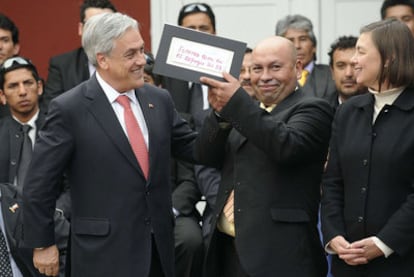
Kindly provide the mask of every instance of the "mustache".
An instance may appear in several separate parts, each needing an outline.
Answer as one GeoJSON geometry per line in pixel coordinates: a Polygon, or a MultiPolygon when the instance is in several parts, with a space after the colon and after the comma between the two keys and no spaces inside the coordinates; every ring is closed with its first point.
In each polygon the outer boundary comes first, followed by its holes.
{"type": "Polygon", "coordinates": [[[251,84],[250,80],[244,80],[241,82],[241,86],[251,86],[251,84]]]}

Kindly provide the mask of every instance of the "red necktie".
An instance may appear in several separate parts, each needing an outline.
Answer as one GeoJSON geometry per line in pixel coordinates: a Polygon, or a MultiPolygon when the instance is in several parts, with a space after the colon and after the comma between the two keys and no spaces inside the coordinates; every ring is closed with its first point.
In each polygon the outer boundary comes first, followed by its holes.
{"type": "Polygon", "coordinates": [[[130,144],[137,159],[146,179],[148,178],[149,166],[149,161],[148,152],[143,135],[137,120],[134,115],[131,108],[130,103],[128,96],[124,95],[119,95],[116,101],[123,106],[124,110],[124,119],[129,140],[130,144]]]}

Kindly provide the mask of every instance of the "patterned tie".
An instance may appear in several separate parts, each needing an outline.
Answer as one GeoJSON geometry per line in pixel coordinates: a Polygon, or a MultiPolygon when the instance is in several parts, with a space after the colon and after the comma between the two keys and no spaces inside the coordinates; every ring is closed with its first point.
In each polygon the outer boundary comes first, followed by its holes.
{"type": "Polygon", "coordinates": [[[116,100],[119,104],[123,106],[124,110],[124,119],[129,140],[130,144],[142,170],[146,179],[148,179],[149,167],[149,161],[148,152],[142,132],[137,120],[134,115],[131,108],[130,103],[128,96],[124,95],[120,95],[116,100]]]}
{"type": "Polygon", "coordinates": [[[303,87],[305,85],[307,78],[309,74],[309,71],[305,69],[303,69],[301,74],[301,78],[298,82],[301,87],[303,87]]]}
{"type": "Polygon", "coordinates": [[[11,266],[10,259],[6,243],[5,236],[1,228],[0,229],[0,276],[3,277],[13,277],[11,266]]]}
{"type": "Polygon", "coordinates": [[[21,152],[17,174],[17,184],[19,189],[21,189],[24,183],[24,182],[29,165],[31,160],[33,148],[32,150],[32,142],[28,134],[28,133],[32,127],[30,125],[24,124],[26,125],[22,125],[23,139],[22,143],[21,152]]]}

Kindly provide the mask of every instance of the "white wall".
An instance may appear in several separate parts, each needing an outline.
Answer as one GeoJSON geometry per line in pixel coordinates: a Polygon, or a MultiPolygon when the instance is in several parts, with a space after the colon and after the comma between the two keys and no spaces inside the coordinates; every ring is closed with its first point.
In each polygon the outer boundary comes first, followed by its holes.
{"type": "MultiPolygon", "coordinates": [[[[246,42],[251,48],[260,40],[273,34],[277,20],[289,14],[301,14],[308,17],[314,23],[314,30],[318,40],[318,61],[322,63],[329,63],[327,53],[332,42],[341,35],[353,35],[358,36],[360,27],[369,23],[380,19],[380,7],[383,0],[252,0],[205,0],[212,8],[216,16],[216,23],[217,35],[246,42]]],[[[152,50],[156,55],[164,23],[177,24],[179,10],[184,4],[194,2],[186,0],[151,0],[151,24],[152,50]]]]}

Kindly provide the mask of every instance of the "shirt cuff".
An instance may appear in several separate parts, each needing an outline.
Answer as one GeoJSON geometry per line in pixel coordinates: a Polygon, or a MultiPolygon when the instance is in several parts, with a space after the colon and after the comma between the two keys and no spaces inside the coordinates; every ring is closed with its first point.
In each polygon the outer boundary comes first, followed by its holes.
{"type": "Polygon", "coordinates": [[[386,258],[391,255],[394,251],[379,239],[379,238],[375,236],[373,237],[372,238],[374,243],[384,254],[385,258],[386,258]]]}
{"type": "Polygon", "coordinates": [[[330,246],[330,242],[328,242],[325,246],[324,248],[326,253],[333,255],[337,254],[330,246]]]}

